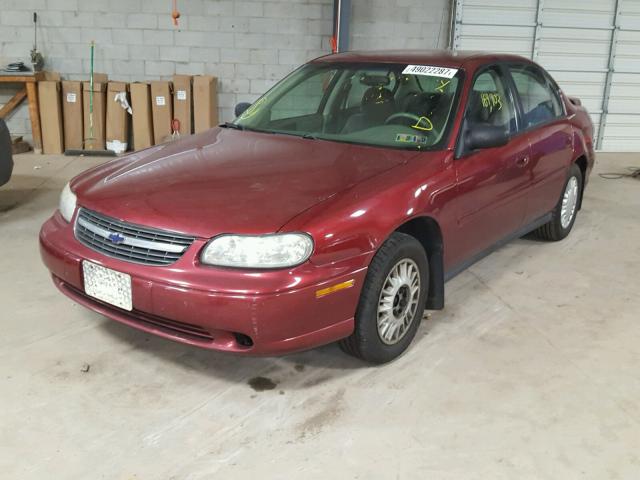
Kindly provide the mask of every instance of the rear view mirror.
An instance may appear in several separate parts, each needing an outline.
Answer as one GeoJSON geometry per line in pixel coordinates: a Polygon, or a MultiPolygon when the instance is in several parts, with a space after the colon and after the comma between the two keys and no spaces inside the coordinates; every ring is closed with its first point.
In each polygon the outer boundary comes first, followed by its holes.
{"type": "Polygon", "coordinates": [[[508,133],[504,126],[496,126],[483,123],[479,123],[471,126],[466,136],[466,146],[468,151],[472,150],[496,147],[507,144],[510,138],[508,133]]]}
{"type": "Polygon", "coordinates": [[[251,105],[250,103],[246,102],[239,102],[235,107],[235,116],[238,117],[242,115],[251,105]]]}

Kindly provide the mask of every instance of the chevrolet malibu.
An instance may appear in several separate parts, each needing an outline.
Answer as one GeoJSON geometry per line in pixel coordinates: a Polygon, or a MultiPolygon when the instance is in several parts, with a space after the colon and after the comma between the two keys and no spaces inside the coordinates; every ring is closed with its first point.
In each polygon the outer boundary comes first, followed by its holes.
{"type": "Polygon", "coordinates": [[[64,187],[57,212],[40,229],[41,255],[57,287],[76,302],[117,321],[148,332],[196,346],[235,353],[271,355],[303,350],[338,340],[344,351],[375,364],[397,358],[411,344],[425,309],[443,309],[446,281],[505,242],[530,232],[550,242],[563,239],[571,232],[594,161],[593,126],[579,100],[567,97],[545,70],[521,56],[442,52],[369,52],[327,55],[302,66],[252,104],[238,104],[236,120],[206,132],[130,154],[86,171],[64,187]]]}

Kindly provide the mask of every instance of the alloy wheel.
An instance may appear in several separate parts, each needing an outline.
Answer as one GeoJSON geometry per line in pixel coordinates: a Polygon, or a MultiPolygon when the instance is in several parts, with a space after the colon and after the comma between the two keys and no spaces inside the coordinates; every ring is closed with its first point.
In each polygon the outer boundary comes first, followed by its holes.
{"type": "Polygon", "coordinates": [[[418,266],[413,260],[406,258],[397,262],[387,275],[380,294],[377,312],[377,323],[378,335],[384,344],[393,345],[400,341],[408,331],[414,319],[420,296],[420,274],[418,266]]]}

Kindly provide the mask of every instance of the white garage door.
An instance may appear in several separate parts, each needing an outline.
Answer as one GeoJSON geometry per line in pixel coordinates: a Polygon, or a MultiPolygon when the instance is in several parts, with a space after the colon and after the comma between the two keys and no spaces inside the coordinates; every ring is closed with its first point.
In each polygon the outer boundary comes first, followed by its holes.
{"type": "Polygon", "coordinates": [[[481,50],[514,53],[530,58],[544,66],[554,77],[568,95],[579,97],[591,113],[596,130],[598,149],[612,151],[640,151],[640,0],[512,0],[508,3],[501,0],[456,0],[455,23],[452,46],[457,50],[481,50]]]}

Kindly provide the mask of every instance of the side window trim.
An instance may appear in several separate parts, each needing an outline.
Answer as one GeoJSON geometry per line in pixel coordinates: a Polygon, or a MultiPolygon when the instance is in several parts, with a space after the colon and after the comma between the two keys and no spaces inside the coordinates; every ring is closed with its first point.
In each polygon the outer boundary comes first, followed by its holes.
{"type": "Polygon", "coordinates": [[[516,62],[504,62],[502,66],[509,78],[509,83],[511,84],[514,95],[518,98],[519,114],[521,119],[517,133],[518,134],[536,129],[566,118],[567,114],[566,107],[559,92],[559,87],[546,71],[537,65],[532,63],[516,62]],[[561,109],[561,114],[543,122],[530,126],[525,126],[524,113],[524,108],[521,96],[517,89],[511,70],[519,68],[530,68],[537,72],[545,81],[545,85],[557,101],[561,109]]]}
{"type": "Polygon", "coordinates": [[[463,110],[462,115],[462,119],[457,136],[454,148],[454,155],[456,159],[466,156],[470,153],[465,150],[463,138],[466,125],[466,119],[468,111],[470,107],[471,99],[471,93],[478,77],[490,70],[496,70],[500,76],[503,82],[503,86],[510,97],[514,109],[516,126],[515,131],[510,133],[511,138],[520,132],[519,128],[521,123],[520,112],[518,108],[519,97],[516,97],[516,90],[509,73],[502,62],[496,62],[494,63],[486,64],[478,68],[471,79],[469,86],[469,90],[463,110]]]}

